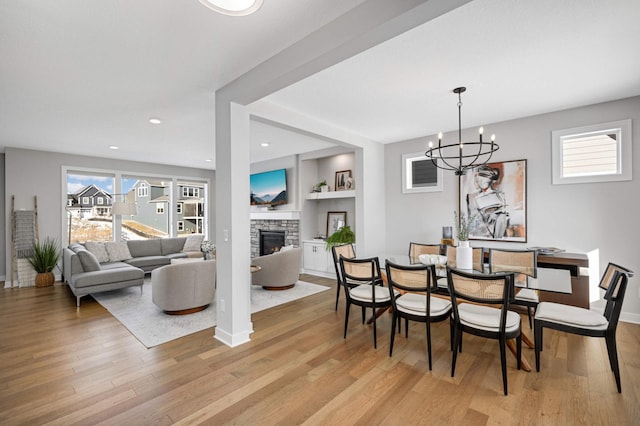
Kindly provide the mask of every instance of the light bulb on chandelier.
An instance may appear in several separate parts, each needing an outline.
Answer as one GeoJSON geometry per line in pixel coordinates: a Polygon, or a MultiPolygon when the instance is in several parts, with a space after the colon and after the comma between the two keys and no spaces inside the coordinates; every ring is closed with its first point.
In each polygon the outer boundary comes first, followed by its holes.
{"type": "Polygon", "coordinates": [[[438,133],[438,143],[437,147],[429,140],[429,149],[425,152],[425,156],[430,159],[435,166],[445,170],[454,171],[456,175],[460,176],[468,170],[487,163],[495,152],[500,148],[495,141],[495,135],[491,134],[490,143],[483,140],[484,127],[479,127],[479,141],[472,141],[462,142],[461,110],[462,105],[461,98],[461,93],[466,91],[466,87],[458,87],[452,91],[458,95],[458,143],[443,144],[443,136],[442,132],[438,133]]]}

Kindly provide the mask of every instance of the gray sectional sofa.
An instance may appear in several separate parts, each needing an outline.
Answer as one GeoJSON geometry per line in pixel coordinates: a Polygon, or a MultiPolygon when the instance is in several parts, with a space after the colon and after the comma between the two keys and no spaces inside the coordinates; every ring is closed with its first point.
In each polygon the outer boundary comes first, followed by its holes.
{"type": "Polygon", "coordinates": [[[63,278],[77,299],[77,306],[79,306],[81,297],[89,294],[135,286],[140,286],[142,292],[145,273],[149,273],[154,269],[171,263],[171,258],[202,257],[202,253],[197,248],[202,240],[202,235],[185,237],[142,240],[135,240],[119,243],[114,242],[98,243],[73,244],[63,249],[63,278]]]}

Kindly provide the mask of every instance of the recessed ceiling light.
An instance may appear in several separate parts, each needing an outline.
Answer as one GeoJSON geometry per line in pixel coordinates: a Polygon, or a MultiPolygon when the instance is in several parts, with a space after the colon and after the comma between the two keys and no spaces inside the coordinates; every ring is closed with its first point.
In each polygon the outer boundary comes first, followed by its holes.
{"type": "Polygon", "coordinates": [[[109,149],[114,150],[118,150],[119,148],[119,147],[114,145],[110,145],[109,148],[109,149]]]}
{"type": "Polygon", "coordinates": [[[161,124],[162,122],[162,120],[158,118],[150,118],[149,121],[151,124],[161,124]]]}
{"type": "Polygon", "coordinates": [[[205,159],[205,162],[212,162],[212,159],[205,159]]]}
{"type": "Polygon", "coordinates": [[[243,16],[251,14],[257,11],[262,6],[263,0],[200,0],[201,3],[208,8],[222,14],[233,16],[243,16]]]}
{"type": "Polygon", "coordinates": [[[261,147],[267,147],[271,144],[264,142],[262,144],[261,142],[261,147]]]}

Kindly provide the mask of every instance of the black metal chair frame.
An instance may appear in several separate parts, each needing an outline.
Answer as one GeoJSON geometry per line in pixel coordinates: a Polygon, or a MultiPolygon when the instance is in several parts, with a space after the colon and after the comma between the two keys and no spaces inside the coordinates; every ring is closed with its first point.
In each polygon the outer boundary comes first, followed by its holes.
{"type": "Polygon", "coordinates": [[[604,298],[607,302],[605,307],[604,314],[608,321],[608,325],[606,329],[599,329],[599,330],[538,319],[534,319],[534,332],[536,367],[536,371],[540,372],[540,353],[543,349],[543,329],[548,328],[574,334],[591,337],[600,337],[605,338],[610,366],[615,378],[618,392],[621,393],[621,384],[617,352],[616,333],[619,318],[625,293],[627,288],[628,278],[632,277],[634,273],[626,268],[610,262],[600,282],[599,287],[605,290],[604,298]],[[609,282],[605,282],[608,277],[606,272],[610,268],[616,268],[615,272],[613,273],[609,282]]]}
{"type": "Polygon", "coordinates": [[[380,302],[376,302],[376,287],[380,287],[384,288],[379,265],[379,260],[377,257],[357,259],[357,258],[348,259],[341,255],[339,261],[341,273],[341,279],[345,293],[346,301],[346,310],[344,328],[344,337],[346,340],[350,310],[351,304],[361,306],[363,315],[362,321],[364,324],[364,313],[366,308],[372,308],[373,312],[372,322],[373,326],[374,348],[377,348],[376,310],[379,308],[387,308],[391,306],[391,299],[380,302]],[[353,287],[349,284],[347,284],[348,280],[362,284],[367,284],[371,285],[372,291],[372,301],[368,302],[355,299],[351,297],[350,291],[353,287]],[[345,271],[345,263],[358,264],[364,264],[369,263],[371,266],[371,274],[367,277],[354,276],[345,271]]]}
{"type": "MultiPolygon", "coordinates": [[[[386,259],[386,271],[388,284],[393,308],[389,355],[392,356],[395,334],[395,324],[400,318],[405,318],[405,337],[408,337],[408,321],[424,322],[426,326],[426,333],[429,370],[432,370],[431,322],[440,322],[451,318],[451,309],[445,314],[430,316],[431,308],[431,291],[436,286],[437,280],[435,265],[422,265],[408,266],[395,264],[386,259]],[[396,296],[395,289],[407,292],[415,292],[424,293],[426,298],[426,315],[414,315],[397,309],[396,300],[400,295],[396,296]],[[425,275],[426,279],[424,287],[420,287],[406,286],[397,282],[393,277],[393,269],[404,271],[428,271],[425,275]]],[[[453,324],[450,320],[450,336],[451,348],[453,348],[453,324]]]]}
{"type": "MultiPolygon", "coordinates": [[[[513,296],[513,273],[488,274],[472,273],[465,272],[447,267],[448,284],[451,297],[453,311],[452,316],[455,325],[454,330],[454,348],[458,348],[461,353],[462,349],[462,333],[465,332],[478,336],[498,340],[499,342],[504,395],[508,394],[506,363],[506,340],[516,338],[517,354],[517,369],[521,370],[521,354],[522,350],[521,335],[521,324],[513,332],[506,332],[506,322],[509,303],[513,296]],[[501,314],[499,332],[484,330],[463,324],[459,319],[458,306],[458,299],[466,300],[475,303],[486,305],[490,304],[501,305],[501,314]],[[454,274],[463,277],[470,278],[476,280],[489,280],[504,279],[504,290],[501,299],[481,298],[475,298],[460,293],[456,291],[452,276],[454,274]]],[[[456,363],[458,350],[453,350],[451,377],[454,377],[456,363]]]]}
{"type": "Polygon", "coordinates": [[[346,243],[348,244],[343,244],[331,246],[331,250],[336,274],[337,282],[336,293],[335,310],[336,312],[338,308],[339,296],[342,285],[342,280],[340,270],[339,262],[339,258],[336,252],[336,248],[346,246],[351,246],[355,258],[355,249],[351,243],[346,243]]]}

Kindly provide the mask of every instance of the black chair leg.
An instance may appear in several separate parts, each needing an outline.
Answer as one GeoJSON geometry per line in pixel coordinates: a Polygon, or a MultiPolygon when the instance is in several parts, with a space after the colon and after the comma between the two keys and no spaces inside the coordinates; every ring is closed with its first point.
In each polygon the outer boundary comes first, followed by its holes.
{"type": "Polygon", "coordinates": [[[390,358],[392,356],[394,341],[395,336],[396,332],[396,324],[397,324],[400,317],[398,317],[395,310],[394,309],[390,336],[390,343],[389,354],[390,358]]]}
{"type": "Polygon", "coordinates": [[[344,339],[346,339],[347,333],[348,319],[349,321],[350,304],[348,300],[347,299],[346,308],[345,320],[344,331],[344,339]]]}
{"type": "Polygon", "coordinates": [[[530,329],[533,329],[532,320],[531,306],[527,306],[527,310],[528,318],[530,329]]]}
{"type": "Polygon", "coordinates": [[[540,352],[542,349],[542,341],[543,327],[539,321],[534,321],[534,341],[535,351],[536,371],[539,372],[540,370],[540,352]]]}
{"type": "Polygon", "coordinates": [[[373,319],[373,331],[374,345],[374,349],[377,349],[377,331],[376,322],[375,311],[375,307],[373,310],[374,314],[373,319]]]}
{"type": "Polygon", "coordinates": [[[405,337],[408,338],[408,329],[409,321],[406,317],[405,319],[405,337]]]}
{"type": "Polygon", "coordinates": [[[617,354],[617,347],[616,343],[615,334],[611,333],[606,335],[605,337],[610,364],[611,368],[613,371],[616,382],[618,393],[621,393],[621,383],[619,369],[617,354]]]}
{"type": "Polygon", "coordinates": [[[521,335],[519,335],[516,340],[517,348],[517,369],[520,370],[521,370],[522,350],[522,340],[521,335]]]}
{"type": "MultiPolygon", "coordinates": [[[[462,330],[456,325],[454,329],[454,348],[457,348],[459,344],[458,340],[462,340],[461,339],[462,330]]],[[[457,350],[453,350],[452,353],[452,358],[451,377],[454,377],[457,358],[457,350]]]]}
{"type": "MultiPolygon", "coordinates": [[[[364,324],[365,320],[365,307],[363,306],[361,307],[362,317],[362,324],[364,324]]],[[[375,308],[374,310],[374,317],[375,315],[375,308]]]]}
{"type": "Polygon", "coordinates": [[[500,350],[501,366],[503,382],[504,395],[508,395],[507,384],[506,358],[506,340],[504,336],[499,339],[500,350]]]}
{"type": "Polygon", "coordinates": [[[339,297],[341,286],[339,283],[337,286],[336,298],[335,307],[335,311],[337,311],[338,307],[339,297]]]}
{"type": "Polygon", "coordinates": [[[428,358],[429,369],[431,372],[432,368],[432,355],[431,338],[431,334],[430,323],[428,320],[426,323],[427,340],[428,358]]]}
{"type": "Polygon", "coordinates": [[[454,329],[455,323],[454,325],[453,319],[450,318],[450,350],[453,351],[454,351],[454,329]]]}

